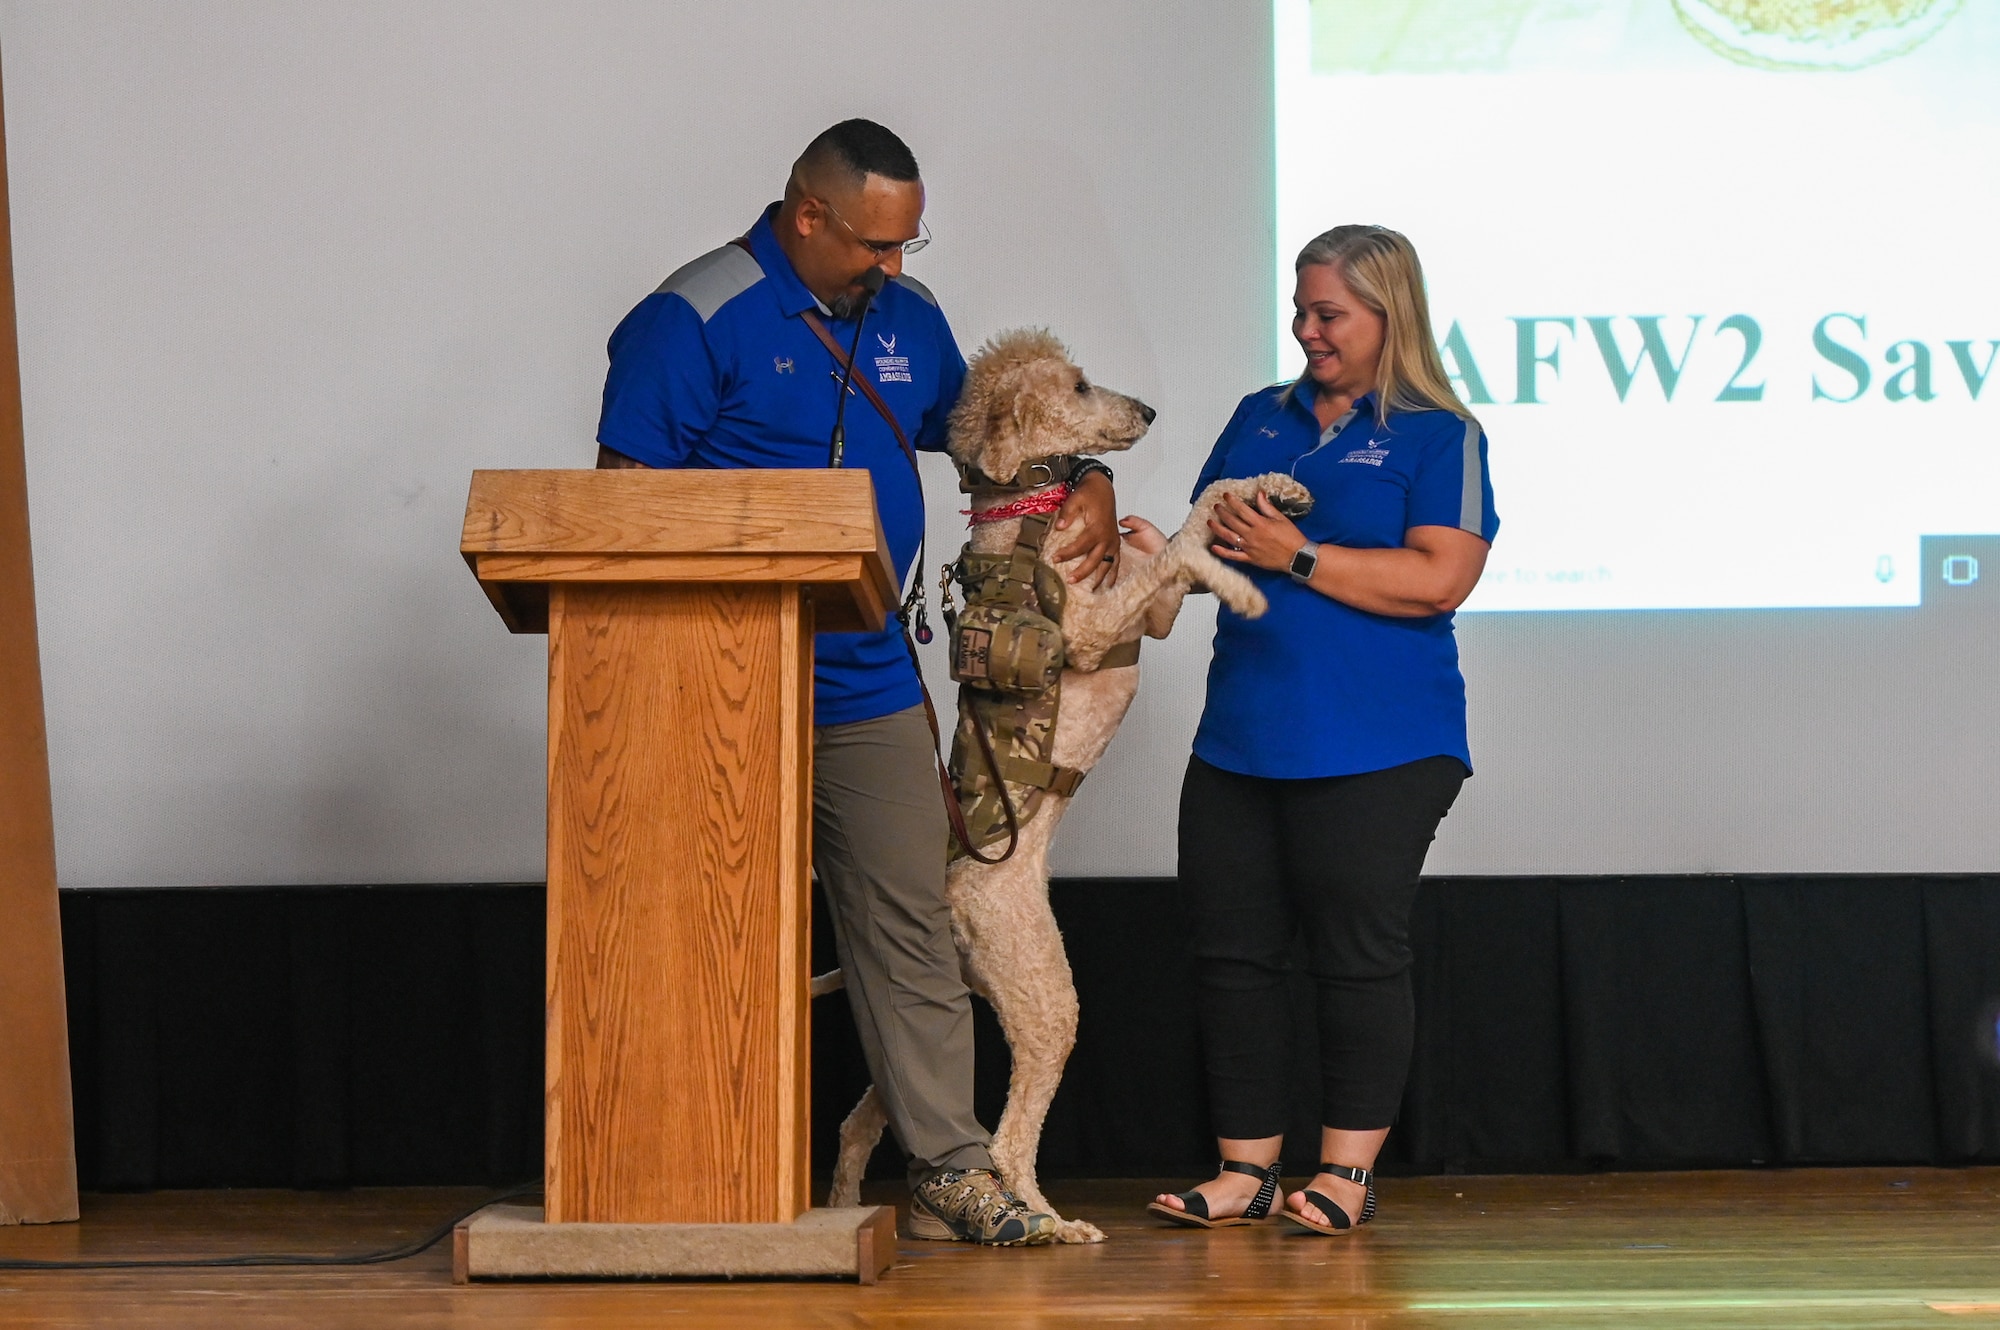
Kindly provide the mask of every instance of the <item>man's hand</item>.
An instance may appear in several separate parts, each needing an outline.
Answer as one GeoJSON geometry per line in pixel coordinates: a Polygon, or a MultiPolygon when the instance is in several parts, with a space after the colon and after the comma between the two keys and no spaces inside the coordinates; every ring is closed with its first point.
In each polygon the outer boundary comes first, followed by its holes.
{"type": "Polygon", "coordinates": [[[1068,576],[1071,582],[1087,582],[1093,590],[1116,581],[1120,543],[1113,485],[1101,472],[1092,471],[1076,486],[1059,511],[1055,527],[1059,531],[1077,527],[1075,538],[1053,555],[1057,564],[1080,558],[1084,561],[1068,576]]]}

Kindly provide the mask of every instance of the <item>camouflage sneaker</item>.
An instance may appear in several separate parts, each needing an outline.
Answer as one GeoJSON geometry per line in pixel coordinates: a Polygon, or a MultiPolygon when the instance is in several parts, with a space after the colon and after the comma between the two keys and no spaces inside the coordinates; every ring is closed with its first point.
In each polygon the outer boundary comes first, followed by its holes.
{"type": "Polygon", "coordinates": [[[1032,1211],[988,1169],[944,1170],[913,1188],[908,1228],[910,1237],[934,1240],[959,1240],[991,1245],[1041,1245],[1055,1238],[1056,1216],[1032,1211]]]}

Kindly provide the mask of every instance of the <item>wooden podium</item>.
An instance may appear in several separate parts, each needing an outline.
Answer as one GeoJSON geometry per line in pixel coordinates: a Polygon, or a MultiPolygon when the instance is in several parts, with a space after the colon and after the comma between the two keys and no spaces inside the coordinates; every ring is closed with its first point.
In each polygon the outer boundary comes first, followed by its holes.
{"type": "Polygon", "coordinates": [[[895,604],[896,584],[866,471],[608,470],[474,472],[461,551],[510,630],[549,636],[545,1212],[495,1206],[459,1233],[460,1276],[846,1274],[872,1281],[894,1252],[893,1211],[809,1211],[809,961],[813,634],[818,629],[880,629],[895,604]]]}

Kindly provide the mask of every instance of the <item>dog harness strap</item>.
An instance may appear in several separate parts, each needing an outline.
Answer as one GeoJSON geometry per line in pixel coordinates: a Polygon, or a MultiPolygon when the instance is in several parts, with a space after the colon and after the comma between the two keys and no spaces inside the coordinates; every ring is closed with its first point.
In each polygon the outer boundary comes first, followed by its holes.
{"type": "MultiPolygon", "coordinates": [[[[1074,795],[1087,775],[1086,771],[1077,768],[1056,766],[1010,752],[996,757],[1000,778],[1008,782],[1030,786],[1066,797],[1074,795]]],[[[982,773],[975,775],[970,783],[977,788],[990,788],[992,782],[982,773]]]]}
{"type": "MultiPolygon", "coordinates": [[[[1003,851],[990,857],[982,852],[985,847],[998,841],[1003,833],[997,826],[988,834],[968,823],[968,816],[981,810],[976,802],[968,809],[950,772],[941,764],[939,770],[942,789],[947,802],[953,840],[947,848],[948,863],[962,855],[982,864],[993,865],[1009,860],[1018,848],[1021,813],[1016,810],[1003,782],[996,781],[994,786],[1007,845],[1003,851]]],[[[972,733],[988,770],[997,772],[999,765],[990,737],[972,716],[972,733]]],[[[961,768],[959,743],[965,732],[963,724],[954,737],[952,768],[961,768]]],[[[960,705],[963,718],[965,689],[961,688],[960,705]]]]}
{"type": "MultiPolygon", "coordinates": [[[[1005,579],[1004,594],[1009,604],[1022,604],[1035,590],[1035,569],[1039,559],[1041,546],[1048,530],[1049,520],[1044,514],[1022,518],[1005,579]]],[[[1059,623],[1061,606],[1042,606],[1042,613],[1059,623]]]]}
{"type": "Polygon", "coordinates": [[[1137,665],[1140,657],[1140,640],[1134,639],[1128,642],[1119,643],[1108,650],[1099,661],[1098,669],[1115,668],[1137,665]]]}
{"type": "Polygon", "coordinates": [[[1073,797],[1087,774],[1086,770],[1070,767],[1053,767],[1051,771],[1050,779],[1046,788],[1053,794],[1064,797],[1073,797]]]}
{"type": "Polygon", "coordinates": [[[999,757],[999,768],[1002,779],[1046,789],[1054,778],[1055,768],[1047,763],[1030,759],[1013,752],[999,757]]]}

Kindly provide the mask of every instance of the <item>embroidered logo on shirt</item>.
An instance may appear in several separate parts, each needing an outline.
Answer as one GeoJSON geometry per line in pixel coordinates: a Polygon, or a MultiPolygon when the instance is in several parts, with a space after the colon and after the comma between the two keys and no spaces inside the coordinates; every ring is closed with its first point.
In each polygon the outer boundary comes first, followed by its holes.
{"type": "Polygon", "coordinates": [[[1276,429],[1269,427],[1260,427],[1259,434],[1268,438],[1278,438],[1278,432],[1276,429]]]}
{"type": "Polygon", "coordinates": [[[777,373],[788,374],[795,372],[795,361],[788,357],[774,357],[774,368],[777,373]]]}
{"type": "Polygon", "coordinates": [[[1381,466],[1390,453],[1388,449],[1377,446],[1372,442],[1362,448],[1349,451],[1345,456],[1340,459],[1341,463],[1357,463],[1377,466],[1381,466]]]}
{"type": "MultiPolygon", "coordinates": [[[[909,358],[890,354],[874,357],[875,376],[878,383],[913,383],[909,358]]],[[[889,353],[893,353],[896,340],[895,336],[883,337],[878,334],[877,339],[889,353]]]]}
{"type": "Polygon", "coordinates": [[[886,355],[893,355],[895,351],[897,338],[893,335],[887,337],[877,334],[877,339],[886,355]]]}

